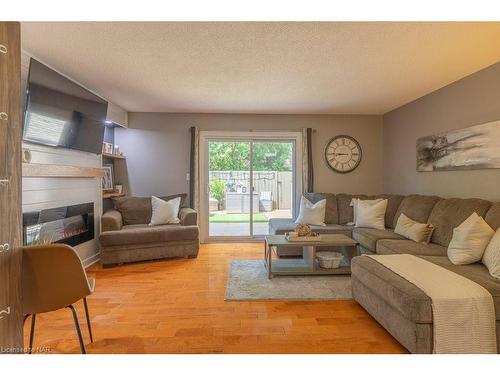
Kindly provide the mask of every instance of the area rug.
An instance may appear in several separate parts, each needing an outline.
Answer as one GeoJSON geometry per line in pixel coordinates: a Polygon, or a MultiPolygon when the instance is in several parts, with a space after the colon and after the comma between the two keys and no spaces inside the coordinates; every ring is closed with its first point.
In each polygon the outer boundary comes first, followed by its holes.
{"type": "Polygon", "coordinates": [[[225,300],[230,301],[269,300],[345,300],[352,299],[351,284],[351,277],[346,275],[312,276],[275,276],[269,281],[263,260],[233,260],[231,264],[225,295],[225,300]]]}

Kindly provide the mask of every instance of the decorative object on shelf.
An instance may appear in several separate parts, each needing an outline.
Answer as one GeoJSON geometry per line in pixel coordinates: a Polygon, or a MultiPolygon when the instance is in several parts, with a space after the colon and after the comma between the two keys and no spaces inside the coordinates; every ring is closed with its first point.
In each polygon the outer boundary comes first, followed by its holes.
{"type": "Polygon", "coordinates": [[[112,143],[104,142],[103,141],[103,145],[102,152],[108,154],[113,154],[113,145],[112,143]]]}
{"type": "Polygon", "coordinates": [[[325,160],[328,166],[334,171],[340,173],[346,173],[351,172],[359,166],[362,158],[362,150],[360,145],[357,140],[350,136],[344,135],[339,135],[332,138],[325,147],[325,160]]]}
{"type": "Polygon", "coordinates": [[[104,172],[104,176],[102,178],[102,187],[103,191],[112,191],[114,190],[113,185],[113,165],[111,164],[104,164],[103,167],[104,172]]]}
{"type": "Polygon", "coordinates": [[[119,184],[116,184],[115,187],[115,192],[118,194],[122,194],[123,189],[123,185],[119,184]]]}
{"type": "Polygon", "coordinates": [[[500,120],[479,125],[472,126],[458,130],[454,130],[424,137],[417,139],[417,171],[421,172],[426,171],[461,170],[500,168],[500,120]]]}
{"type": "Polygon", "coordinates": [[[113,150],[113,154],[116,155],[120,155],[120,153],[119,146],[117,145],[115,145],[113,150]]]}
{"type": "Polygon", "coordinates": [[[31,161],[32,156],[31,155],[31,151],[27,148],[23,148],[22,151],[22,162],[25,163],[30,163],[31,161]]]}

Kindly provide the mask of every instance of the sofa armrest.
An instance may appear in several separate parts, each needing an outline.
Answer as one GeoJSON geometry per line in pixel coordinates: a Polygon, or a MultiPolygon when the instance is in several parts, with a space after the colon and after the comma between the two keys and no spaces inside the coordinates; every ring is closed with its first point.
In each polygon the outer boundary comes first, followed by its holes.
{"type": "Polygon", "coordinates": [[[181,225],[187,226],[190,225],[197,225],[197,212],[194,210],[190,208],[181,208],[179,212],[179,217],[181,225]]]}
{"type": "Polygon", "coordinates": [[[101,230],[102,232],[111,231],[121,230],[123,226],[123,222],[121,213],[118,211],[114,209],[110,209],[105,212],[102,216],[101,221],[101,230]]]}

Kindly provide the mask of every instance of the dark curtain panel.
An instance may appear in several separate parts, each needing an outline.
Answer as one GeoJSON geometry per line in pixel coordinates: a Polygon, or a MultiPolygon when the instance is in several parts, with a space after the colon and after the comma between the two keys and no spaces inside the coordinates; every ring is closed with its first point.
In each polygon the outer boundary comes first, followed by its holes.
{"type": "Polygon", "coordinates": [[[190,127],[190,164],[189,187],[189,196],[190,208],[194,209],[195,205],[195,158],[196,146],[195,148],[196,142],[196,127],[190,127]]]}
{"type": "Polygon", "coordinates": [[[308,181],[306,189],[307,192],[314,192],[314,175],[313,166],[312,145],[312,137],[313,129],[311,128],[307,128],[307,151],[308,173],[308,181]]]}

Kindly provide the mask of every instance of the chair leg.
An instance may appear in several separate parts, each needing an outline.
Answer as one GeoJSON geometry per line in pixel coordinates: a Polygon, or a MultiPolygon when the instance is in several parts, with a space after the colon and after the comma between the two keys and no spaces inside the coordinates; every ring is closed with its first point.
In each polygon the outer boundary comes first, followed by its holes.
{"type": "Polygon", "coordinates": [[[83,298],[83,299],[85,311],[87,324],[90,338],[91,343],[93,343],[93,337],[92,332],[91,325],[88,308],[86,297],[83,298]]]}
{"type": "Polygon", "coordinates": [[[34,339],[34,332],[35,328],[36,314],[33,314],[31,320],[30,338],[29,341],[29,354],[32,354],[33,343],[34,339]]]}
{"type": "Polygon", "coordinates": [[[74,322],[78,337],[79,341],[80,347],[82,354],[86,354],[85,346],[84,346],[82,334],[80,328],[76,311],[72,304],[66,307],[71,310],[73,316],[74,322]]]}

